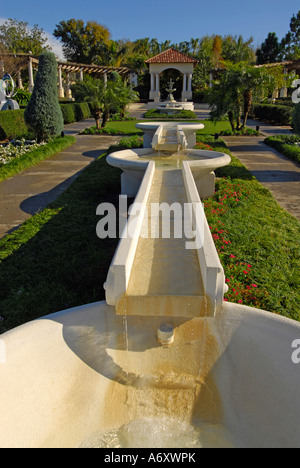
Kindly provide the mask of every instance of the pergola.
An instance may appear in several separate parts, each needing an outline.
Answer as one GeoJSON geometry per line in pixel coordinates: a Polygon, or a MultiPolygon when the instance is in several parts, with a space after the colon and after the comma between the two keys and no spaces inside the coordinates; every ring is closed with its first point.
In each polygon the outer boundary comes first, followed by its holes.
{"type": "MultiPolygon", "coordinates": [[[[83,81],[83,74],[87,73],[96,77],[101,77],[106,83],[108,74],[112,72],[116,72],[121,76],[128,76],[131,70],[126,67],[121,67],[101,66],[93,64],[82,64],[69,62],[57,61],[58,71],[58,97],[66,97],[71,99],[70,80],[70,73],[79,73],[79,80],[83,81]],[[62,72],[66,72],[66,82],[64,87],[63,83],[62,72]]],[[[17,72],[18,78],[18,86],[21,90],[23,87],[21,76],[22,69],[28,67],[29,85],[29,92],[33,92],[34,85],[33,70],[38,68],[39,61],[39,57],[31,54],[0,54],[0,72],[4,72],[4,60],[7,56],[18,60],[17,72]]]]}
{"type": "Polygon", "coordinates": [[[148,66],[149,64],[149,71],[151,78],[151,87],[149,99],[159,103],[160,97],[160,74],[167,69],[175,69],[179,71],[183,74],[183,87],[181,100],[186,101],[192,98],[192,78],[194,69],[198,62],[199,61],[173,48],[167,50],[145,61],[148,66]]]}

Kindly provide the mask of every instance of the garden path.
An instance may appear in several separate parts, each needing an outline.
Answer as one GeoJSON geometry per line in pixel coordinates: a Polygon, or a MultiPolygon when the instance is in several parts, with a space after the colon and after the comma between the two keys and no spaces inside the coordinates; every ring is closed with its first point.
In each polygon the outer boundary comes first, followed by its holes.
{"type": "MultiPolygon", "coordinates": [[[[265,134],[261,136],[238,137],[236,136],[222,137],[230,151],[238,158],[257,179],[263,185],[268,188],[281,207],[290,213],[300,221],[300,164],[289,159],[274,149],[264,143],[265,136],[287,133],[291,134],[290,128],[280,127],[266,126],[266,129],[260,128],[265,134]]],[[[255,122],[255,126],[261,123],[255,122]]]]}
{"type": "Polygon", "coordinates": [[[65,134],[76,136],[76,142],[70,147],[43,161],[0,183],[0,238],[11,232],[32,216],[43,209],[60,195],[78,176],[83,170],[103,153],[110,145],[115,144],[122,138],[118,136],[106,136],[102,135],[98,137],[91,135],[78,135],[79,132],[88,127],[94,125],[94,119],[89,119],[82,121],[67,125],[64,128],[65,134]]]}

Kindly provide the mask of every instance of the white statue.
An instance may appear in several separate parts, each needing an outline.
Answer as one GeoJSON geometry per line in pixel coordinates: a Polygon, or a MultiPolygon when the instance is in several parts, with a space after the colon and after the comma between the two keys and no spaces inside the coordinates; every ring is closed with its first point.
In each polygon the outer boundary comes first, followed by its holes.
{"type": "Polygon", "coordinates": [[[19,109],[19,105],[16,101],[12,99],[15,94],[14,92],[15,88],[15,84],[12,78],[9,74],[5,74],[2,80],[0,80],[0,110],[12,110],[19,109]]]}

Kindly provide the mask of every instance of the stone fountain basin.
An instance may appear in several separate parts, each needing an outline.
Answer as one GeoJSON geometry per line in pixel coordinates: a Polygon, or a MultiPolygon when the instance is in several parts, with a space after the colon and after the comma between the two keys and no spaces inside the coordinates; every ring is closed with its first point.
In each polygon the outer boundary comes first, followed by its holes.
{"type": "Polygon", "coordinates": [[[144,132],[144,148],[148,147],[151,148],[152,144],[153,137],[158,128],[162,126],[170,128],[180,126],[183,130],[185,134],[188,144],[188,148],[193,148],[196,143],[196,132],[204,128],[203,124],[195,122],[178,122],[162,121],[157,122],[141,122],[136,124],[136,127],[144,132]]]}
{"type": "MultiPolygon", "coordinates": [[[[155,385],[169,406],[176,388],[187,395],[190,390],[189,378],[197,375],[202,386],[192,407],[191,415],[212,423],[221,423],[234,435],[238,447],[287,448],[300,448],[300,396],[299,392],[300,378],[299,365],[292,363],[292,342],[300,336],[300,323],[260,310],[229,303],[219,310],[214,318],[174,319],[175,339],[170,348],[164,348],[157,342],[156,331],[162,317],[128,317],[128,340],[125,339],[123,319],[105,301],[49,315],[1,335],[0,388],[1,407],[0,418],[0,448],[69,448],[78,447],[93,434],[123,425],[146,411],[144,401],[142,406],[135,405],[138,395],[149,395],[149,388],[155,385]]],[[[174,406],[180,413],[181,405],[174,400],[174,406]]]]}
{"type": "MultiPolygon", "coordinates": [[[[116,167],[122,170],[123,172],[121,179],[122,185],[122,194],[125,194],[131,197],[135,196],[142,180],[148,164],[147,157],[155,154],[155,151],[151,148],[144,148],[140,149],[128,149],[111,153],[106,159],[109,165],[116,167]]],[[[225,166],[229,164],[231,160],[230,156],[224,153],[193,149],[188,149],[184,151],[189,158],[188,161],[198,189],[201,197],[201,184],[204,186],[206,182],[204,178],[214,172],[217,168],[225,166]]]]}

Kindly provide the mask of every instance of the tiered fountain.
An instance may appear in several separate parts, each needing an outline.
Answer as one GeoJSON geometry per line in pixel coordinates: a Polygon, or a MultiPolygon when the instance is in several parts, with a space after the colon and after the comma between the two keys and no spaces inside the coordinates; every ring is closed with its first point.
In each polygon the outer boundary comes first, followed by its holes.
{"type": "Polygon", "coordinates": [[[134,224],[133,234],[122,237],[109,270],[105,286],[106,301],[57,313],[26,324],[1,336],[0,373],[1,410],[0,415],[0,447],[149,447],[153,448],[224,447],[299,447],[300,377],[299,369],[291,358],[293,341],[300,337],[300,324],[261,310],[224,302],[225,278],[202,207],[201,197],[208,196],[214,189],[214,169],[229,163],[228,155],[192,149],[197,125],[144,124],[137,125],[145,130],[145,149],[116,152],[108,157],[108,163],[122,168],[122,193],[136,198],[126,225],[134,224]],[[162,236],[158,221],[170,221],[171,231],[182,223],[185,205],[190,207],[185,224],[188,228],[181,237],[174,234],[162,236]],[[150,208],[163,205],[175,207],[173,212],[162,212],[156,219],[150,208]]]}

